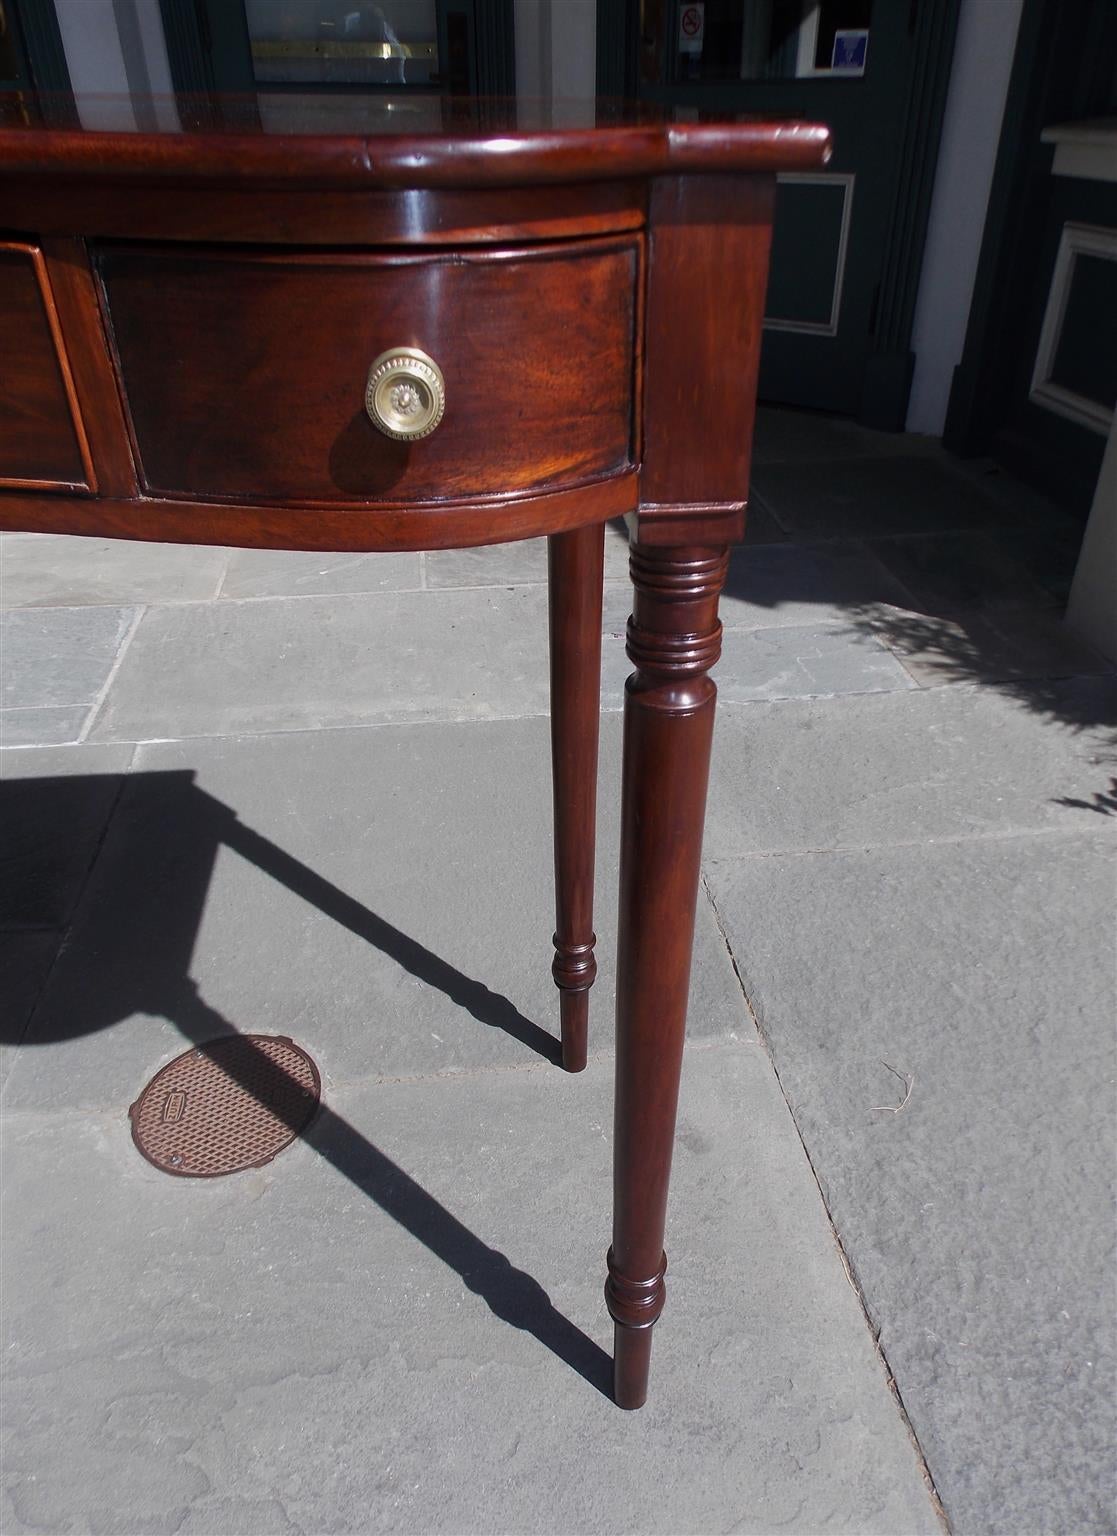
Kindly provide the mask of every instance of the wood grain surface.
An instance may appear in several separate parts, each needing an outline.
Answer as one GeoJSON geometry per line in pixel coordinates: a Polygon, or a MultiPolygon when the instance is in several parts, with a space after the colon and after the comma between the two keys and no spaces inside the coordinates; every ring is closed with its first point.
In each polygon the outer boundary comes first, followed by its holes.
{"type": "Polygon", "coordinates": [[[465,251],[451,256],[227,253],[189,248],[104,248],[97,263],[146,490],[183,497],[360,502],[459,498],[558,487],[625,469],[631,458],[639,239],[631,238],[492,252],[465,251]],[[429,437],[409,444],[383,437],[366,417],[363,394],[370,364],[385,349],[417,346],[434,358],[445,375],[447,402],[444,420],[429,437]]]}
{"type": "Polygon", "coordinates": [[[72,384],[61,348],[61,341],[40,251],[31,245],[0,243],[0,485],[77,488],[89,485],[90,476],[72,384]]]}
{"type": "Polygon", "coordinates": [[[827,162],[830,152],[830,130],[816,123],[743,117],[710,122],[647,121],[647,108],[635,107],[636,121],[573,127],[524,127],[513,101],[507,131],[474,122],[447,123],[443,132],[417,135],[342,130],[334,133],[267,133],[241,126],[214,131],[144,133],[20,127],[0,128],[0,171],[32,175],[72,172],[84,177],[149,182],[218,181],[231,186],[470,188],[577,183],[680,174],[809,170],[827,162]]]}

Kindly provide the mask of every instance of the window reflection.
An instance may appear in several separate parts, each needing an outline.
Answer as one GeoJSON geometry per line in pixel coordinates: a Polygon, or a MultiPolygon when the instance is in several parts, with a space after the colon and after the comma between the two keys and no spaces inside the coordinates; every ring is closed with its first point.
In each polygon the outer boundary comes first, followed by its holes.
{"type": "Polygon", "coordinates": [[[438,70],[436,0],[297,0],[244,0],[256,83],[263,85],[300,85],[430,86],[438,70]]]}
{"type": "Polygon", "coordinates": [[[645,84],[675,84],[693,81],[770,80],[801,78],[858,78],[866,72],[872,0],[641,0],[641,73],[645,84]]]}

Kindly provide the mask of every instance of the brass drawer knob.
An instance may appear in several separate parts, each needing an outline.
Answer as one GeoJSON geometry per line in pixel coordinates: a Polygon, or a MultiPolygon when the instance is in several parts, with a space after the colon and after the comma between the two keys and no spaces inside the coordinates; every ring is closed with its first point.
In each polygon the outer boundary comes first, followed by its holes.
{"type": "Polygon", "coordinates": [[[377,429],[393,439],[409,441],[427,436],[440,424],[445,408],[445,382],[441,371],[432,358],[417,348],[401,347],[388,350],[377,357],[370,368],[365,395],[366,412],[377,429]]]}

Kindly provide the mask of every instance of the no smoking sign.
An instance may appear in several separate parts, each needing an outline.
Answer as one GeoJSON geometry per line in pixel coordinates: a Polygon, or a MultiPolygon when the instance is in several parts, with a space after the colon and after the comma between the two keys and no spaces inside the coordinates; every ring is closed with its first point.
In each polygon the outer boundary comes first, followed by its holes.
{"type": "Polygon", "coordinates": [[[679,16],[679,37],[678,44],[679,52],[685,54],[701,54],[703,45],[705,5],[702,0],[690,0],[681,6],[679,16]]]}

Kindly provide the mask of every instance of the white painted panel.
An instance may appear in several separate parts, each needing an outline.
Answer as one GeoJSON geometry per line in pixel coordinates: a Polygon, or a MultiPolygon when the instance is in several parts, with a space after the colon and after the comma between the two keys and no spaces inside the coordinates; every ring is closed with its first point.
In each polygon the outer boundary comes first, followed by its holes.
{"type": "Polygon", "coordinates": [[[1116,416],[1110,426],[1107,444],[1073,581],[1066,617],[1067,625],[1112,661],[1117,661],[1117,601],[1113,598],[1117,588],[1117,420],[1116,416]]]}
{"type": "Polygon", "coordinates": [[[125,14],[125,37],[114,0],[55,0],[59,28],[80,122],[86,128],[129,132],[141,127],[156,127],[174,130],[179,126],[159,0],[126,0],[130,15],[125,14]],[[130,97],[137,94],[145,99],[139,110],[130,97]],[[154,109],[145,98],[154,96],[154,109]]]}
{"type": "Polygon", "coordinates": [[[1081,253],[1117,263],[1117,230],[1067,222],[1062,229],[1035,360],[1029,398],[1033,403],[1103,435],[1108,434],[1114,418],[1114,410],[1100,402],[1077,393],[1055,382],[1052,377],[1075,273],[1075,258],[1081,253]]]}
{"type": "Polygon", "coordinates": [[[136,119],[129,100],[129,83],[111,0],[56,0],[56,9],[62,42],[79,118],[84,128],[128,131],[136,129],[136,119]]]}
{"type": "Polygon", "coordinates": [[[553,121],[571,126],[593,125],[593,102],[596,91],[596,0],[515,0],[514,16],[517,95],[521,101],[540,100],[554,103],[553,121]]]}
{"type": "Polygon", "coordinates": [[[1117,118],[1088,120],[1056,125],[1046,128],[1041,135],[1042,142],[1055,144],[1052,175],[1107,182],[1117,182],[1117,118]]]}
{"type": "Polygon", "coordinates": [[[523,101],[542,100],[549,92],[550,62],[550,17],[542,15],[543,0],[514,0],[515,62],[517,97],[523,101]]]}
{"type": "Polygon", "coordinates": [[[596,93],[596,0],[550,0],[552,34],[551,51],[552,72],[551,89],[555,100],[571,102],[592,100],[596,93]]]}
{"type": "Polygon", "coordinates": [[[943,429],[954,371],[962,355],[1023,0],[962,0],[911,342],[916,361],[906,426],[909,431],[940,435],[943,429]]]}
{"type": "Polygon", "coordinates": [[[172,98],[173,85],[159,0],[135,0],[137,14],[151,90],[155,98],[155,115],[160,128],[170,131],[178,129],[180,124],[177,108],[172,98]]]}

